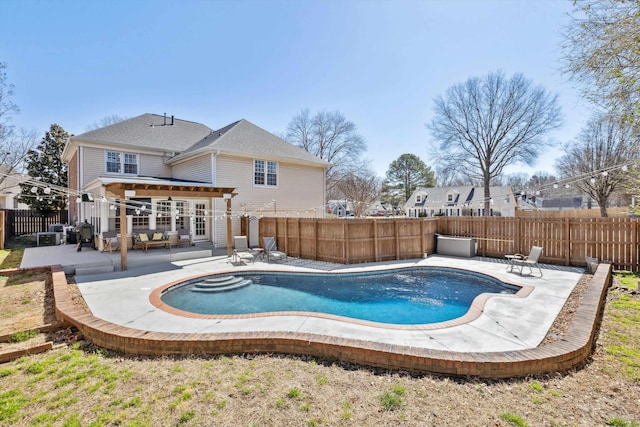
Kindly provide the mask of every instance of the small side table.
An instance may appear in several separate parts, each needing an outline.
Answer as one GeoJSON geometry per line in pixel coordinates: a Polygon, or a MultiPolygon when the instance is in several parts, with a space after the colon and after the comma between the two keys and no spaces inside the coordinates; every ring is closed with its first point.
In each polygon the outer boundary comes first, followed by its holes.
{"type": "Polygon", "coordinates": [[[249,252],[255,255],[260,257],[261,261],[264,261],[264,249],[259,247],[255,248],[251,248],[250,247],[249,252]]]}
{"type": "Polygon", "coordinates": [[[515,265],[513,261],[516,260],[520,260],[525,258],[522,255],[518,254],[514,254],[512,255],[505,255],[506,260],[507,258],[508,263],[507,270],[511,272],[512,272],[515,265]]]}

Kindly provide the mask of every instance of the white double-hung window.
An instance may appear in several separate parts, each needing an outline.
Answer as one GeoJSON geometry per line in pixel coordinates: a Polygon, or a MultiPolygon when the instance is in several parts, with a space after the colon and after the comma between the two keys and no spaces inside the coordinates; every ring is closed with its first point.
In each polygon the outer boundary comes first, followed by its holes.
{"type": "Polygon", "coordinates": [[[254,160],[254,186],[261,186],[276,187],[278,183],[278,167],[277,162],[268,161],[262,160],[254,160]]]}
{"type": "Polygon", "coordinates": [[[105,168],[107,173],[113,173],[134,175],[138,175],[138,155],[133,153],[129,153],[110,151],[106,151],[106,163],[105,168]]]}

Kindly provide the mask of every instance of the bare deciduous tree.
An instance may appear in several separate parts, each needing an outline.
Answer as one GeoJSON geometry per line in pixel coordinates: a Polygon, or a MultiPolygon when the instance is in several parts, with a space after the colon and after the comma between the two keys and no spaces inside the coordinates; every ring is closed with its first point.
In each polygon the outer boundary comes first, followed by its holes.
{"type": "Polygon", "coordinates": [[[564,181],[576,187],[599,204],[602,217],[606,217],[609,198],[633,178],[628,169],[639,159],[639,145],[637,132],[634,134],[633,128],[628,122],[617,116],[605,115],[597,115],[589,121],[575,142],[567,147],[565,153],[557,162],[556,168],[562,172],[564,181]]]}
{"type": "Polygon", "coordinates": [[[525,192],[529,189],[528,185],[530,178],[528,174],[524,173],[515,173],[511,174],[505,175],[503,180],[498,180],[499,182],[492,183],[492,185],[503,185],[511,187],[513,192],[525,192]]]}
{"type": "Polygon", "coordinates": [[[355,173],[348,174],[341,179],[337,185],[338,189],[346,199],[352,202],[355,216],[357,217],[361,216],[370,204],[375,201],[380,194],[380,180],[373,171],[367,170],[355,173]]]}
{"type": "Polygon", "coordinates": [[[113,115],[106,116],[99,120],[95,121],[91,124],[85,127],[85,131],[89,131],[97,129],[114,124],[121,122],[127,119],[127,117],[123,117],[116,114],[111,114],[113,115]]]}
{"type": "Polygon", "coordinates": [[[594,104],[610,110],[617,110],[627,119],[636,118],[640,111],[640,3],[636,0],[577,0],[574,4],[570,22],[564,35],[562,70],[575,81],[581,83],[583,95],[594,104]]]}
{"type": "Polygon", "coordinates": [[[327,190],[330,194],[342,179],[351,174],[366,170],[369,162],[362,158],[367,149],[365,139],[357,133],[357,128],[354,123],[346,119],[344,115],[338,111],[331,112],[321,111],[310,117],[309,109],[304,109],[293,118],[287,127],[286,140],[291,143],[319,157],[333,165],[327,172],[327,190]]]}
{"type": "Polygon", "coordinates": [[[0,165],[1,169],[0,178],[0,185],[4,182],[7,177],[22,170],[25,158],[30,149],[34,147],[37,139],[36,132],[23,129],[16,131],[15,126],[10,122],[13,115],[18,113],[19,109],[11,99],[14,94],[14,85],[8,83],[6,73],[6,63],[0,63],[0,165]]]}
{"type": "Polygon", "coordinates": [[[520,162],[530,164],[536,159],[542,149],[550,143],[543,137],[561,125],[561,114],[557,99],[539,86],[535,86],[520,73],[508,78],[501,72],[493,72],[481,78],[470,78],[466,82],[450,87],[444,96],[438,96],[435,100],[434,117],[428,126],[435,140],[432,151],[438,162],[438,170],[450,169],[474,179],[479,179],[484,185],[485,215],[490,215],[490,183],[509,165],[520,162]]]}

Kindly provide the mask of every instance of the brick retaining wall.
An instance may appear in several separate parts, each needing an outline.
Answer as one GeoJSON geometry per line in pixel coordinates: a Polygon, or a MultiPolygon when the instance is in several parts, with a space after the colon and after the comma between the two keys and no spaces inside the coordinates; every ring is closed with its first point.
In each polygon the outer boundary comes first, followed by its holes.
{"type": "Polygon", "coordinates": [[[566,333],[562,339],[536,348],[518,351],[473,353],[454,352],[380,343],[362,340],[346,339],[306,333],[282,332],[185,333],[168,333],[137,330],[114,324],[95,317],[73,302],[63,270],[60,266],[51,267],[56,308],[56,314],[61,322],[67,322],[79,329],[86,339],[101,347],[130,354],[151,355],[216,354],[245,353],[276,353],[306,355],[395,370],[403,370],[421,373],[435,373],[459,376],[475,376],[489,378],[515,377],[567,370],[581,364],[591,353],[603,313],[606,292],[612,281],[612,264],[600,264],[589,285],[566,333]]]}

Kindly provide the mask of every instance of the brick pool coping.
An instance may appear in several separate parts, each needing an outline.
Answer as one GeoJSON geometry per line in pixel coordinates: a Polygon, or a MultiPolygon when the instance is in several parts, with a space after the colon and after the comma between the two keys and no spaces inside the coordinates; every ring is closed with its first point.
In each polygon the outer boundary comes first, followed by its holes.
{"type": "Polygon", "coordinates": [[[580,364],[591,354],[602,316],[607,290],[612,280],[612,264],[600,264],[583,296],[565,335],[558,341],[525,350],[494,352],[456,352],[335,337],[307,333],[287,332],[166,333],[140,330],[117,325],[94,316],[81,305],[74,302],[62,266],[52,266],[51,270],[57,317],[62,322],[73,325],[92,343],[105,348],[129,354],[146,355],[175,355],[251,353],[274,353],[308,355],[393,370],[404,370],[419,373],[434,373],[458,376],[475,376],[487,378],[519,377],[557,371],[565,371],[580,364]]]}
{"type": "MultiPolygon", "coordinates": [[[[386,329],[405,330],[432,330],[456,326],[468,323],[476,319],[483,313],[486,302],[494,296],[525,298],[534,290],[533,286],[508,282],[493,276],[487,275],[503,283],[519,288],[515,294],[503,294],[483,293],[474,298],[467,312],[462,316],[451,320],[429,324],[409,325],[380,323],[324,313],[300,311],[271,312],[248,314],[231,314],[227,315],[215,314],[201,314],[182,310],[164,303],[161,298],[163,293],[172,287],[204,277],[223,276],[236,273],[232,271],[224,271],[215,274],[205,273],[184,278],[168,283],[153,290],[149,297],[149,302],[158,309],[174,315],[197,319],[245,319],[281,316],[294,316],[313,317],[349,323],[386,329]]],[[[266,273],[278,273],[291,274],[293,273],[274,270],[252,270],[243,273],[255,274],[266,273]]],[[[336,275],[332,272],[299,272],[294,274],[336,275]]],[[[392,269],[376,270],[369,271],[369,273],[394,271],[399,269],[393,267],[392,269]]],[[[448,267],[454,270],[465,271],[457,269],[448,267]]],[[[402,269],[411,269],[411,267],[402,269]]]]}

